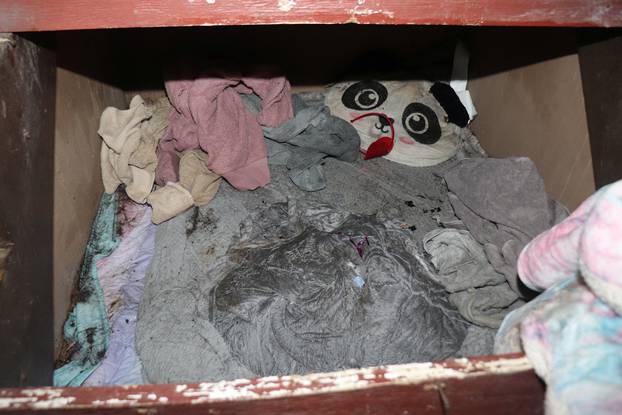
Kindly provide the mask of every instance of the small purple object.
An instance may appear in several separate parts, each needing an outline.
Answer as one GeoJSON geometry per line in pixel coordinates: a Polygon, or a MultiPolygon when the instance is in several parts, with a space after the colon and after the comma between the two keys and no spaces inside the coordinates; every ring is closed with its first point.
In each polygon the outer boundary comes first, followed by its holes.
{"type": "Polygon", "coordinates": [[[352,237],[349,237],[350,242],[352,243],[360,257],[362,258],[364,253],[363,249],[365,245],[369,245],[369,241],[367,235],[364,235],[363,239],[357,242],[354,241],[352,237]]]}

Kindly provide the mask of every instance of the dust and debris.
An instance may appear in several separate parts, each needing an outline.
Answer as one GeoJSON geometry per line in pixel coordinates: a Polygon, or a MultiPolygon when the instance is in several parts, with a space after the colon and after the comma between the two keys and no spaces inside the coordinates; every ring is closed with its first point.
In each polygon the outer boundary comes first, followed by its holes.
{"type": "Polygon", "coordinates": [[[199,229],[208,231],[208,232],[216,228],[217,221],[212,210],[211,209],[207,209],[203,211],[198,207],[194,207],[192,214],[186,223],[186,235],[188,236],[192,235],[195,231],[199,229]]]}
{"type": "Polygon", "coordinates": [[[95,329],[94,327],[90,327],[85,330],[86,335],[86,339],[88,343],[92,345],[94,342],[95,329]]]}

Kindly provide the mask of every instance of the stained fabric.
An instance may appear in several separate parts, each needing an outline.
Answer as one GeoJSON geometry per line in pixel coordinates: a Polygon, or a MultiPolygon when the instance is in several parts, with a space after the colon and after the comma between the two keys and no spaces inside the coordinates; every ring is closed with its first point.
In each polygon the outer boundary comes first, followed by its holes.
{"type": "Polygon", "coordinates": [[[464,223],[471,234],[484,248],[487,258],[495,270],[503,274],[512,289],[520,296],[530,295],[519,282],[516,267],[516,261],[521,250],[531,239],[560,221],[568,215],[565,208],[548,197],[544,187],[544,183],[532,161],[527,158],[510,158],[504,159],[480,158],[478,159],[465,159],[444,174],[449,191],[449,199],[457,217],[464,223]]]}
{"type": "Polygon", "coordinates": [[[137,94],[131,101],[129,110],[122,110],[112,107],[106,108],[101,115],[98,133],[103,139],[101,150],[101,162],[102,178],[106,192],[110,194],[114,192],[120,184],[124,184],[126,192],[131,199],[139,203],[144,203],[153,187],[157,160],[156,147],[166,128],[167,116],[170,106],[167,99],[163,98],[152,103],[146,102],[137,94]]]}
{"type": "Polygon", "coordinates": [[[117,216],[118,228],[121,234],[119,246],[109,255],[100,259],[96,263],[97,273],[104,297],[110,329],[110,342],[101,363],[85,381],[83,386],[104,386],[138,384],[143,383],[142,368],[135,346],[135,334],[138,306],[142,297],[145,272],[150,262],[154,252],[155,225],[151,222],[151,209],[145,205],[140,205],[128,200],[122,203],[117,216]]]}
{"type": "Polygon", "coordinates": [[[242,235],[242,247],[232,251],[238,265],[218,283],[211,293],[213,323],[230,347],[233,356],[254,373],[261,376],[301,373],[416,361],[425,361],[448,357],[460,349],[466,333],[466,325],[450,305],[440,287],[426,276],[408,230],[388,229],[373,217],[340,217],[342,224],[317,228],[314,222],[322,222],[335,216],[323,214],[321,218],[314,217],[317,207],[292,215],[290,207],[285,202],[267,207],[268,211],[254,217],[242,235]],[[351,242],[352,238],[366,240],[360,252],[351,242]],[[261,239],[248,238],[255,232],[261,239]],[[292,223],[292,216],[301,221],[292,223]]]}
{"type": "MultiPolygon", "coordinates": [[[[306,229],[311,241],[329,242],[343,237],[343,246],[337,251],[338,259],[350,254],[354,265],[365,259],[359,256],[357,245],[365,256],[373,249],[390,246],[400,245],[402,236],[378,246],[369,237],[369,247],[364,240],[364,234],[336,235],[337,227],[343,226],[351,216],[376,219],[377,234],[391,235],[404,232],[410,237],[418,256],[411,254],[410,259],[423,261],[421,239],[430,231],[439,227],[439,221],[454,216],[441,175],[456,161],[429,168],[414,168],[379,159],[349,163],[328,157],[323,167],[327,180],[325,189],[319,192],[305,192],[290,180],[286,166],[271,165],[272,183],[251,192],[239,192],[224,181],[210,205],[192,209],[158,226],[153,261],[147,273],[145,291],[140,307],[136,341],[146,381],[156,383],[203,381],[251,377],[256,374],[233,354],[232,346],[214,324],[214,304],[211,299],[215,287],[228,276],[233,277],[237,262],[236,249],[249,255],[252,247],[267,249],[279,233],[286,239],[290,234],[285,223],[302,224],[302,228],[294,227],[295,232],[306,229]]],[[[438,358],[447,350],[457,348],[455,353],[486,354],[491,352],[492,329],[482,328],[475,331],[466,339],[464,330],[444,330],[438,358]]],[[[432,300],[438,297],[448,297],[444,288],[433,282],[434,273],[430,264],[420,267],[415,263],[410,265],[414,276],[413,291],[431,297],[428,305],[417,304],[425,310],[438,310],[432,300]]],[[[347,274],[341,274],[339,279],[351,307],[356,304],[353,289],[361,290],[358,276],[363,280],[362,289],[374,293],[377,288],[366,276],[347,265],[347,274]]],[[[369,338],[369,352],[355,355],[344,352],[340,355],[354,358],[350,365],[372,361],[378,349],[377,339],[369,338]]],[[[406,361],[431,360],[418,338],[411,342],[424,358],[418,359],[410,355],[406,361]]],[[[406,321],[397,322],[393,314],[381,322],[389,327],[405,327],[414,330],[406,321]]],[[[401,341],[402,352],[393,350],[384,357],[393,358],[410,353],[407,346],[401,341]]],[[[458,322],[467,323],[446,300],[442,304],[450,308],[458,322]]],[[[403,278],[406,268],[396,258],[395,267],[403,278]]],[[[342,319],[367,318],[363,313],[350,316],[341,313],[342,319]]],[[[303,250],[304,241],[300,241],[290,251],[303,250]]],[[[316,362],[319,367],[327,363],[321,355],[316,362]]],[[[391,293],[397,282],[387,286],[387,292],[391,293]]],[[[298,289],[311,288],[300,283],[298,289]]],[[[407,307],[399,312],[409,315],[407,307]]],[[[399,300],[403,294],[397,293],[395,299],[399,300]]],[[[278,246],[282,250],[288,251],[287,246],[278,246]]],[[[352,310],[364,310],[363,305],[352,310]]],[[[309,361],[306,367],[315,367],[309,361]]]]}
{"type": "Polygon", "coordinates": [[[242,190],[254,189],[267,184],[270,180],[265,144],[263,139],[262,126],[275,127],[292,118],[293,114],[289,81],[282,77],[268,78],[256,78],[248,77],[228,78],[205,75],[197,75],[165,80],[165,84],[168,97],[173,107],[170,112],[168,130],[159,145],[156,181],[159,185],[179,181],[179,159],[178,152],[199,148],[207,153],[207,167],[213,172],[222,176],[234,186],[242,190]],[[261,100],[261,110],[257,115],[247,110],[239,94],[256,94],[261,100]]]}
{"type": "Polygon", "coordinates": [[[541,234],[525,247],[518,260],[519,277],[527,286],[543,292],[534,300],[506,317],[495,340],[495,352],[500,353],[524,351],[532,363],[536,372],[547,384],[545,408],[547,414],[618,414],[622,405],[622,318],[622,210],[622,182],[618,181],[601,189],[582,204],[571,216],[548,231],[541,234]]]}
{"type": "Polygon", "coordinates": [[[108,347],[110,339],[106,305],[103,292],[98,278],[96,264],[99,259],[108,255],[118,246],[120,240],[117,236],[116,217],[118,202],[117,193],[103,195],[98,209],[87,245],[78,281],[79,298],[69,314],[64,326],[63,334],[66,341],[73,346],[75,351],[70,362],[55,370],[53,376],[54,386],[80,386],[99,365],[108,347]]]}
{"type": "Polygon", "coordinates": [[[269,164],[283,164],[287,166],[290,178],[300,189],[308,191],[317,191],[326,188],[326,178],[320,163],[325,157],[330,156],[346,161],[351,162],[357,159],[359,153],[360,139],[356,130],[350,123],[337,117],[331,115],[329,108],[323,105],[307,104],[302,96],[296,94],[292,97],[294,112],[294,118],[275,128],[263,128],[267,142],[269,164]]]}
{"type": "Polygon", "coordinates": [[[468,231],[455,229],[438,229],[430,232],[424,236],[423,243],[424,249],[430,256],[430,260],[438,272],[434,278],[450,293],[449,301],[458,308],[459,312],[470,322],[487,327],[495,328],[499,327],[505,316],[513,308],[520,306],[524,302],[518,301],[518,296],[509,286],[504,276],[493,269],[487,258],[483,248],[471,235],[468,231]]]}

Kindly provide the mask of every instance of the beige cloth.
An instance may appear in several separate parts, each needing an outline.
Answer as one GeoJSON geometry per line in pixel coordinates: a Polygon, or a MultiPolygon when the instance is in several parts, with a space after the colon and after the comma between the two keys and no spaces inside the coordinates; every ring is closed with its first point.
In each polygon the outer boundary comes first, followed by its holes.
{"type": "Polygon", "coordinates": [[[198,149],[185,151],[180,160],[180,184],[191,193],[195,205],[200,206],[207,204],[213,199],[217,192],[222,178],[218,175],[207,168],[207,154],[198,149]]]}
{"type": "Polygon", "coordinates": [[[201,206],[210,202],[217,192],[222,178],[207,168],[207,154],[199,149],[185,151],[180,158],[179,183],[170,183],[152,192],[157,162],[156,150],[159,141],[167,129],[170,104],[166,97],[152,103],[147,103],[137,94],[131,101],[129,110],[121,110],[112,107],[106,108],[102,114],[98,132],[103,140],[101,152],[102,179],[106,193],[114,193],[118,186],[123,183],[127,194],[131,199],[139,203],[148,203],[153,207],[152,220],[156,224],[166,221],[193,206],[201,206]]]}
{"type": "Polygon", "coordinates": [[[185,151],[180,158],[180,183],[169,183],[148,195],[147,202],[153,207],[152,222],[158,224],[170,219],[195,205],[200,206],[207,204],[213,199],[217,192],[222,178],[208,169],[205,163],[208,154],[199,149],[185,151]]]}
{"type": "Polygon", "coordinates": [[[156,147],[167,126],[167,118],[170,105],[165,97],[152,104],[148,104],[137,94],[131,101],[129,109],[125,110],[109,107],[104,110],[100,119],[100,126],[98,132],[103,140],[100,156],[101,160],[102,178],[106,193],[113,193],[121,183],[125,184],[126,193],[133,200],[139,203],[144,203],[153,187],[157,162],[156,147]]]}
{"type": "Polygon", "coordinates": [[[169,182],[164,186],[154,191],[148,196],[147,201],[152,207],[152,219],[153,223],[158,224],[170,219],[183,212],[194,205],[194,201],[191,194],[183,187],[178,183],[169,182]]]}

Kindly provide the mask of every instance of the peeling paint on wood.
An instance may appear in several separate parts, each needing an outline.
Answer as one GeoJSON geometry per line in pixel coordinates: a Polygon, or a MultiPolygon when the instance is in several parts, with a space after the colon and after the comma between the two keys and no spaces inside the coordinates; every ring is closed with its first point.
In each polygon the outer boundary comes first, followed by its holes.
{"type": "Polygon", "coordinates": [[[232,1],[200,0],[112,0],[95,2],[88,0],[1,0],[0,4],[0,30],[9,32],[109,28],[220,25],[285,24],[337,24],[351,22],[366,24],[407,24],[517,26],[584,26],[617,27],[622,26],[622,3],[618,0],[567,0],[563,1],[547,0],[443,0],[434,2],[426,0],[245,0],[232,1]]]}
{"type": "MultiPolygon", "coordinates": [[[[114,388],[35,388],[0,390],[0,412],[29,413],[40,410],[62,413],[72,410],[84,413],[95,413],[104,408],[115,408],[115,413],[134,413],[138,410],[157,409],[157,413],[206,413],[207,409],[220,413],[233,413],[271,408],[270,413],[306,412],[306,408],[314,407],[314,413],[326,413],[319,405],[328,405],[331,413],[349,413],[364,403],[371,414],[391,406],[408,409],[427,405],[424,413],[435,413],[450,403],[453,408],[468,407],[479,400],[481,408],[487,408],[503,399],[515,400],[516,409],[529,414],[540,413],[543,396],[542,387],[532,370],[528,361],[522,354],[509,356],[450,360],[436,363],[418,363],[351,370],[320,374],[280,376],[196,384],[127,386],[114,388]],[[465,400],[465,392],[470,397],[465,400]]],[[[505,408],[502,413],[524,413],[505,408]]]]}

